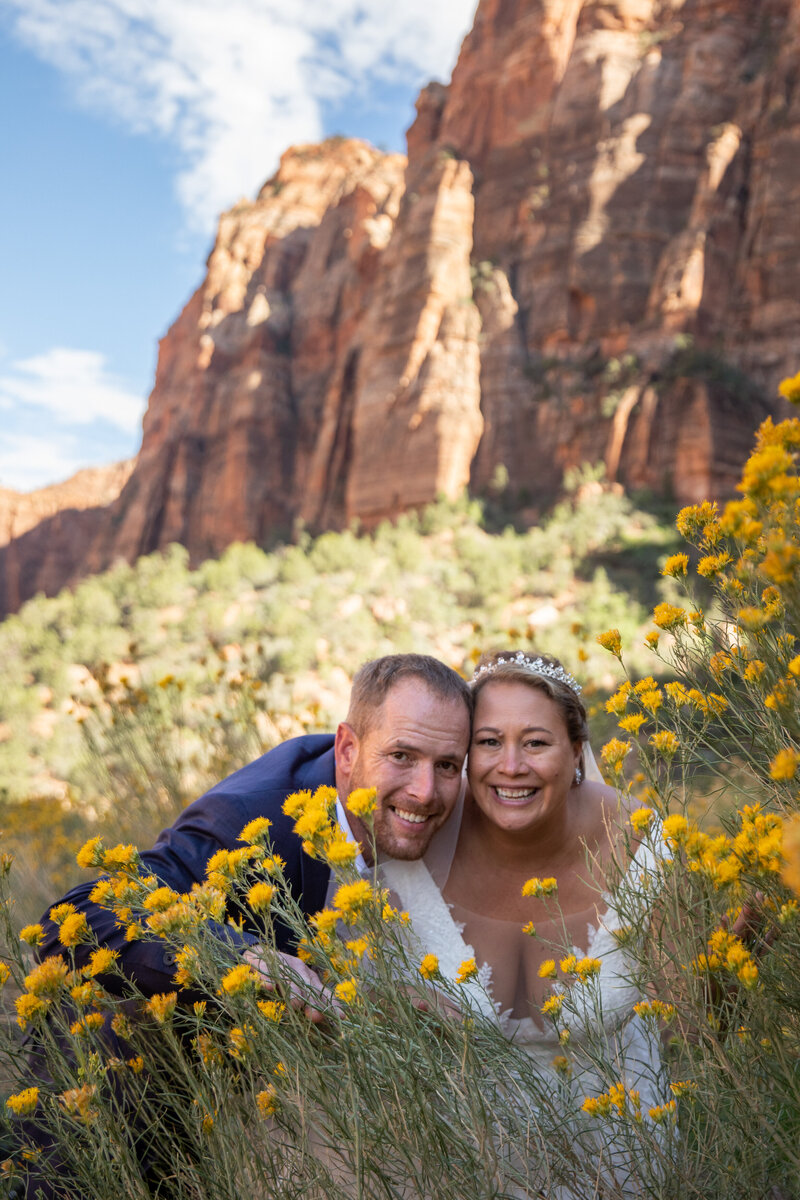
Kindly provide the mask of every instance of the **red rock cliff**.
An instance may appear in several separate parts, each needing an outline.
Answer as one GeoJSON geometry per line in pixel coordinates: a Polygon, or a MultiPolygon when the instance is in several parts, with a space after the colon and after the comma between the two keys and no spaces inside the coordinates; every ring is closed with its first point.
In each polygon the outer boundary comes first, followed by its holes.
{"type": "Polygon", "coordinates": [[[504,467],[511,499],[523,505],[552,499],[568,466],[604,459],[610,477],[687,501],[729,492],[780,378],[800,366],[800,230],[793,218],[800,190],[800,0],[482,0],[449,85],[425,88],[408,138],[409,162],[347,139],[292,149],[253,203],[242,203],[223,216],[204,282],[164,339],[135,471],[84,546],[54,566],[44,526],[16,540],[17,561],[26,561],[25,592],[181,540],[197,561],[233,541],[287,532],[298,517],[318,528],[358,519],[369,523],[467,485],[481,492],[504,467]]]}

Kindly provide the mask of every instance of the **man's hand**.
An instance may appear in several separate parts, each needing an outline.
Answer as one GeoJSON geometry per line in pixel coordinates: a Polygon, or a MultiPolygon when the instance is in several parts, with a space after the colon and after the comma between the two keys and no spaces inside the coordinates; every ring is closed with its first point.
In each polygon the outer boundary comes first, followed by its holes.
{"type": "Polygon", "coordinates": [[[276,978],[269,973],[268,964],[264,957],[255,950],[247,950],[242,957],[262,978],[265,989],[272,992],[279,991],[286,1003],[296,1011],[301,1011],[313,1024],[321,1024],[334,1012],[341,1012],[341,1007],[331,992],[324,986],[315,972],[297,957],[281,952],[276,952],[276,956],[287,971],[276,978]]]}

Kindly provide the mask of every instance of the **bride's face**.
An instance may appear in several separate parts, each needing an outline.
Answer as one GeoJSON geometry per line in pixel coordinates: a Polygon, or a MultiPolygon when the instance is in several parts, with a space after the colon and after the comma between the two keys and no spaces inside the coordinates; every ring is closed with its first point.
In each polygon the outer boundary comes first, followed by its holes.
{"type": "Polygon", "coordinates": [[[501,829],[521,832],[553,816],[564,803],[573,783],[582,745],[570,741],[562,709],[542,691],[520,682],[499,680],[485,685],[477,697],[468,762],[468,777],[472,796],[484,815],[501,829]]]}

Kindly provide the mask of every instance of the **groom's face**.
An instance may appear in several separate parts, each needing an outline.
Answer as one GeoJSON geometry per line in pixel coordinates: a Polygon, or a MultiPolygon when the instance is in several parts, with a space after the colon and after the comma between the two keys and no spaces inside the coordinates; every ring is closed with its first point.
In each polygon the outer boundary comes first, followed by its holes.
{"type": "MultiPolygon", "coordinates": [[[[466,706],[459,698],[442,698],[420,679],[406,677],[391,689],[360,738],[346,722],[337,729],[335,753],[337,788],[344,804],[348,795],[358,787],[376,787],[378,795],[373,827],[376,845],[383,854],[408,861],[422,857],[433,836],[451,814],[459,793],[462,766],[469,742],[470,722],[466,706]]],[[[348,813],[352,831],[365,848],[369,846],[369,835],[362,822],[348,813]]]]}

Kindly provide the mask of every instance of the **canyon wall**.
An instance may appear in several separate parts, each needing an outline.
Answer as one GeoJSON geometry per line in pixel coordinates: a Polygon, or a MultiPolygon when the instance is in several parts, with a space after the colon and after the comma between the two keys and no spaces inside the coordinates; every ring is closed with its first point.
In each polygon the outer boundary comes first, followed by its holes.
{"type": "Polygon", "coordinates": [[[609,478],[685,502],[731,493],[758,422],[775,407],[776,384],[800,365],[800,85],[800,0],[482,0],[449,85],[423,89],[408,137],[408,161],[346,138],[291,149],[253,203],[243,202],[222,217],[205,280],[162,341],[137,464],[118,497],[89,521],[84,514],[47,518],[0,551],[0,605],[7,610],[38,588],[51,591],[81,574],[180,541],[197,561],[236,541],[288,534],[298,519],[315,528],[378,520],[468,486],[479,495],[503,477],[508,504],[530,513],[555,497],[568,467],[603,460],[609,478]]]}

